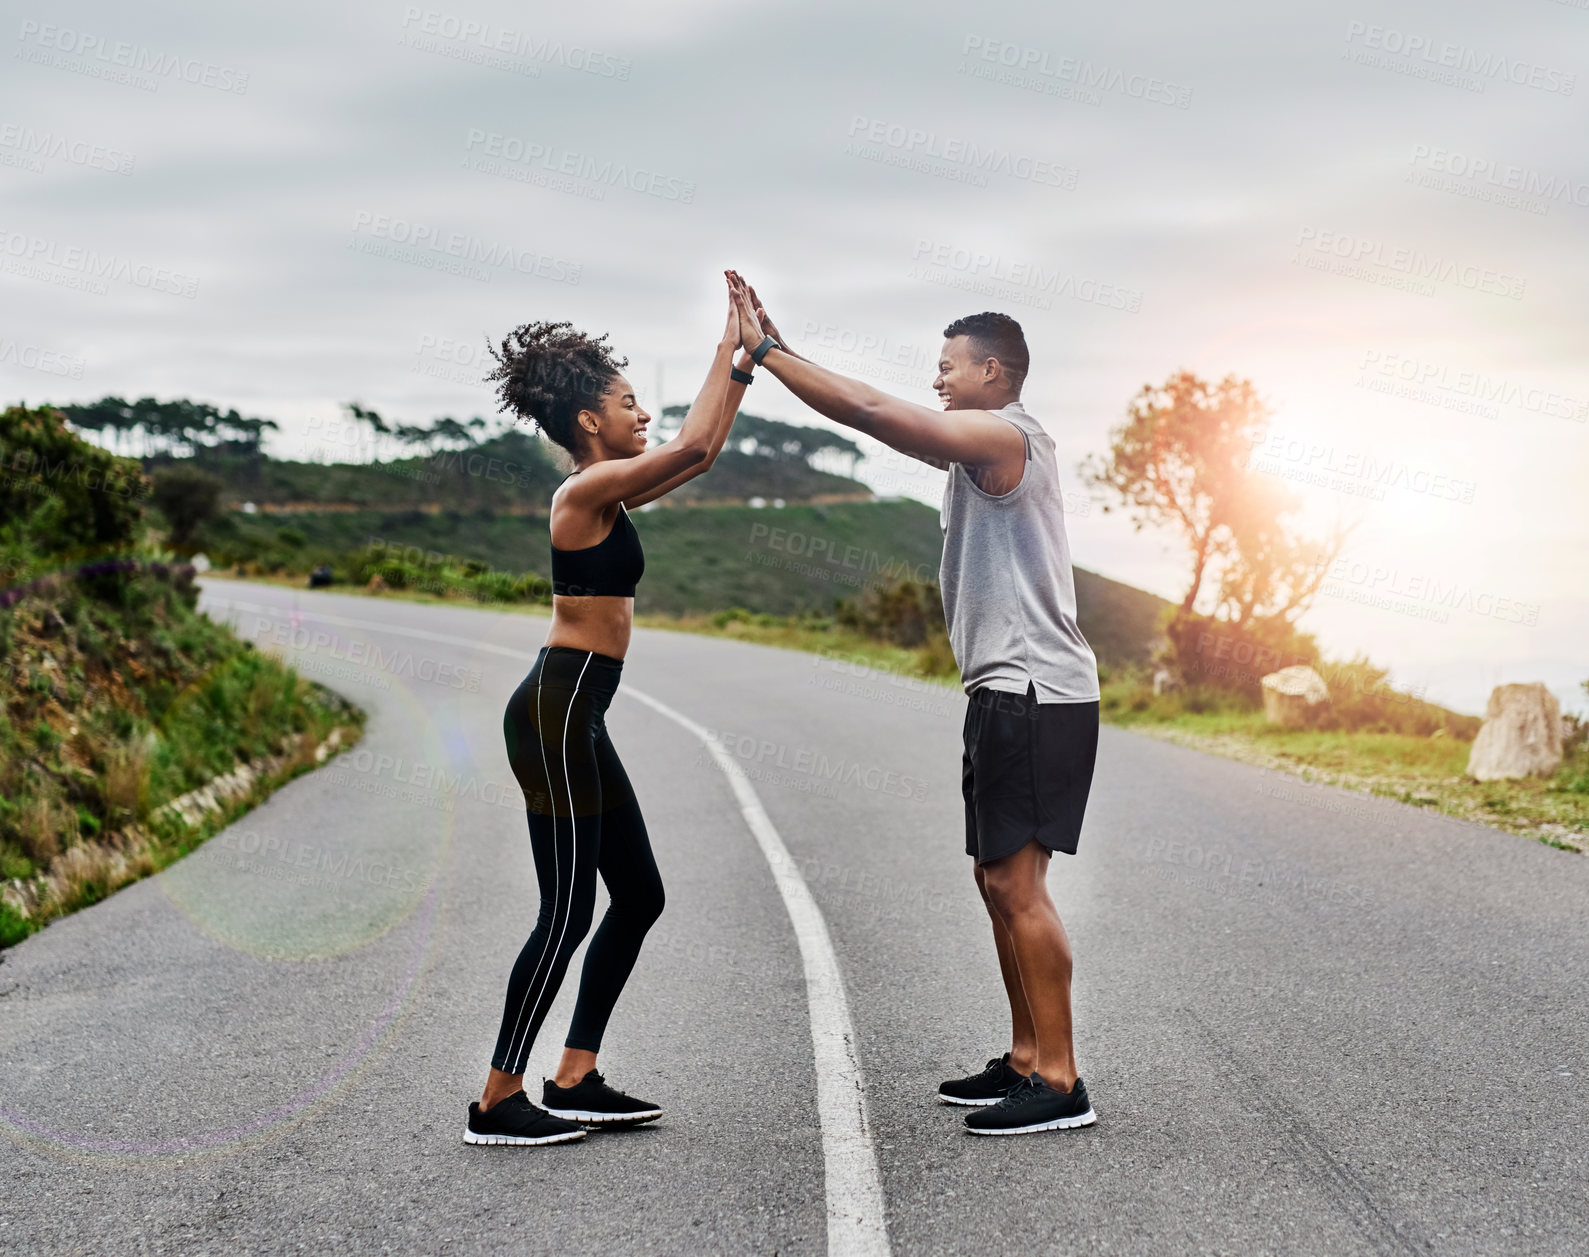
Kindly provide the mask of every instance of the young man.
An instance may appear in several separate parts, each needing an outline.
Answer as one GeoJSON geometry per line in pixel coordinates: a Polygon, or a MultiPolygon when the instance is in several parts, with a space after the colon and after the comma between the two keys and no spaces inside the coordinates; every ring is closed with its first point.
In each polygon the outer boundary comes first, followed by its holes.
{"type": "Polygon", "coordinates": [[[1077,626],[1074,584],[1052,440],[1018,400],[1030,360],[1020,325],[1003,314],[983,313],[958,320],[947,327],[934,387],[945,406],[942,413],[908,403],[813,364],[787,348],[750,287],[732,270],[727,279],[739,305],[741,342],[761,365],[817,412],[949,472],[940,520],[945,534],[940,582],[950,639],[968,697],[962,769],[967,853],[974,858],[974,877],[990,916],[1012,1022],[1012,1048],[978,1075],[942,1083],[939,1100],[975,1108],[964,1121],[973,1134],[1006,1135],[1086,1126],[1097,1120],[1074,1062],[1070,1005],[1071,955],[1067,935],[1045,885],[1050,855],[1055,849],[1074,855],[1090,788],[1098,739],[1099,691],[1095,656],[1077,626]]]}

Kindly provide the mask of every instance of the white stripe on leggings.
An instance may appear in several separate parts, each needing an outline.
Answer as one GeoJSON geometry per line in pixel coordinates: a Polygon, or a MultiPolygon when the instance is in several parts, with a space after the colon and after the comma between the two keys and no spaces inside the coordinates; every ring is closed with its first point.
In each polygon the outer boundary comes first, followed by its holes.
{"type": "MultiPolygon", "coordinates": [[[[577,827],[574,820],[574,804],[566,757],[567,735],[574,703],[577,698],[580,684],[594,652],[588,652],[587,659],[582,667],[565,714],[565,726],[562,737],[562,765],[569,797],[571,842],[571,873],[562,933],[559,937],[558,946],[551,954],[553,967],[571,916],[575,877],[577,873],[577,827]]],[[[557,905],[562,902],[560,879],[557,873],[557,830],[554,804],[553,809],[554,885],[554,923],[557,905]]],[[[549,787],[551,786],[549,770],[545,757],[545,742],[540,736],[540,693],[542,686],[538,678],[537,691],[537,738],[541,742],[543,763],[549,787]]],[[[526,1037],[538,1011],[541,998],[550,986],[550,967],[545,982],[536,998],[536,1003],[523,1027],[526,1037]]],[[[540,974],[540,964],[539,960],[531,980],[531,990],[534,986],[534,978],[540,974]]],[[[516,1059],[517,1052],[509,1052],[510,1063],[516,1059]]],[[[547,941],[549,945],[551,930],[549,926],[547,941]]],[[[525,999],[529,998],[529,990],[526,990],[525,999]]],[[[543,946],[543,959],[547,953],[543,946]]],[[[515,1037],[520,1033],[516,1027],[515,1037]]],[[[523,1013],[522,1003],[520,1017],[523,1013]]]]}
{"type": "MultiPolygon", "coordinates": [[[[516,1016],[505,1063],[511,1068],[504,1072],[514,1073],[511,1067],[515,1060],[517,1053],[515,1046],[520,1034],[524,1016],[524,1007],[541,971],[541,965],[545,961],[556,916],[556,906],[560,899],[560,869],[558,861],[555,805],[552,812],[554,865],[554,913],[553,922],[549,923],[547,936],[525,992],[520,1011],[516,1016]]],[[[541,724],[541,678],[537,677],[535,737],[540,745],[543,762],[543,770],[550,788],[550,771],[546,760],[544,739],[540,736],[541,724]]]]}

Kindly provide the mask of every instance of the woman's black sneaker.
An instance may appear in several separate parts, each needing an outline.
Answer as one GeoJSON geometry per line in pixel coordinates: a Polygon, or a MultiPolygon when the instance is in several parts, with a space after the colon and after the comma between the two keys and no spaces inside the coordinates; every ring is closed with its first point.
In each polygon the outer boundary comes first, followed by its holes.
{"type": "Polygon", "coordinates": [[[937,1098],[944,1103],[969,1106],[990,1106],[996,1104],[1026,1077],[1008,1065],[1010,1053],[1006,1052],[1002,1057],[991,1059],[983,1071],[975,1075],[941,1083],[937,1098]]]}
{"type": "Polygon", "coordinates": [[[524,1092],[520,1090],[498,1102],[482,1113],[477,1102],[471,1102],[464,1138],[465,1143],[481,1145],[535,1145],[565,1142],[581,1139],[587,1134],[582,1126],[550,1115],[530,1102],[524,1092]]]}
{"type": "Polygon", "coordinates": [[[971,1133],[981,1135],[1013,1135],[1072,1128],[1093,1124],[1096,1120],[1084,1083],[1079,1077],[1069,1093],[1061,1092],[1048,1085],[1036,1071],[1025,1078],[996,1104],[965,1116],[965,1125],[971,1133]]]}
{"type": "Polygon", "coordinates": [[[573,1087],[561,1088],[551,1078],[544,1081],[543,1102],[550,1114],[568,1121],[608,1126],[638,1124],[659,1118],[664,1113],[660,1107],[629,1096],[608,1086],[599,1072],[593,1068],[573,1087]]]}

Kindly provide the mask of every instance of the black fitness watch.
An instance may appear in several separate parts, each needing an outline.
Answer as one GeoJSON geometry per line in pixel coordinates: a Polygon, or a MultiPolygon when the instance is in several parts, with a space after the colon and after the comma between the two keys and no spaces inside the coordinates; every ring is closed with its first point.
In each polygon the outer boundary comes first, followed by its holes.
{"type": "Polygon", "coordinates": [[[751,352],[752,359],[757,366],[761,365],[767,353],[774,348],[782,348],[778,341],[768,334],[751,352]]]}
{"type": "Polygon", "coordinates": [[[733,381],[748,385],[754,383],[754,378],[751,373],[743,371],[736,366],[731,364],[730,376],[733,381]]]}

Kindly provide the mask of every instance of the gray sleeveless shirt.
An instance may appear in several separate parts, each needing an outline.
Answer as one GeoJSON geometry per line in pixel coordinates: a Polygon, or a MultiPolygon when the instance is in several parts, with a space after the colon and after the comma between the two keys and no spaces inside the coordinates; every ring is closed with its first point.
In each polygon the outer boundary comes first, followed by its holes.
{"type": "Polygon", "coordinates": [[[967,694],[978,687],[1023,694],[1032,683],[1040,703],[1096,702],[1100,696],[1095,655],[1077,625],[1074,583],[1053,440],[1017,401],[995,412],[1022,431],[1028,451],[1021,481],[1012,491],[995,498],[977,487],[962,464],[951,466],[940,513],[944,537],[940,582],[950,641],[967,694]]]}

